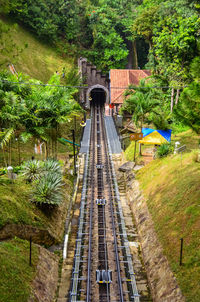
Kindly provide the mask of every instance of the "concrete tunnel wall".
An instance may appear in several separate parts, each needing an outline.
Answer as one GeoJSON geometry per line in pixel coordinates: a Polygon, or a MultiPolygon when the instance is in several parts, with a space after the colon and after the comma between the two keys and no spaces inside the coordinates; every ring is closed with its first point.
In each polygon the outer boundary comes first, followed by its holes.
{"type": "Polygon", "coordinates": [[[86,97],[86,106],[89,110],[90,106],[90,100],[89,100],[91,92],[94,89],[101,89],[105,91],[106,98],[105,99],[105,103],[108,104],[109,104],[109,91],[106,87],[102,85],[97,84],[92,86],[87,90],[86,97]]]}

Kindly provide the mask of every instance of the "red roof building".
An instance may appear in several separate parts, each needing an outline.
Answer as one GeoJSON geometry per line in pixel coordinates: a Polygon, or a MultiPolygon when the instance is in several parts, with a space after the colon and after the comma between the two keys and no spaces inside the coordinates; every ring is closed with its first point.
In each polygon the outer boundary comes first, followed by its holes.
{"type": "Polygon", "coordinates": [[[140,80],[144,78],[149,77],[152,73],[148,70],[141,70],[115,69],[111,69],[110,72],[110,102],[113,104],[119,105],[123,104],[124,99],[124,95],[123,94],[126,89],[131,84],[135,85],[139,85],[140,80]]]}

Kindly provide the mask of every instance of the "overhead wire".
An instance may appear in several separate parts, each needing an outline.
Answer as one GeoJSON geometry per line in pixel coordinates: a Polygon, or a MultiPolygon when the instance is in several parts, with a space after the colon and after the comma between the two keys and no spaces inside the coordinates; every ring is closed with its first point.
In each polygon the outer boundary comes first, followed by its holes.
{"type": "MultiPolygon", "coordinates": [[[[67,88],[87,89],[90,88],[90,86],[69,85],[64,85],[48,84],[27,82],[21,81],[17,82],[6,80],[0,79],[0,82],[13,84],[22,85],[36,86],[49,87],[67,88]]],[[[182,89],[188,87],[188,85],[184,85],[182,86],[155,86],[139,87],[141,86],[135,87],[110,87],[110,91],[112,89],[122,89],[127,90],[144,89],[173,89],[171,88],[178,89],[182,89]]],[[[94,89],[95,91],[95,88],[94,89]]]]}

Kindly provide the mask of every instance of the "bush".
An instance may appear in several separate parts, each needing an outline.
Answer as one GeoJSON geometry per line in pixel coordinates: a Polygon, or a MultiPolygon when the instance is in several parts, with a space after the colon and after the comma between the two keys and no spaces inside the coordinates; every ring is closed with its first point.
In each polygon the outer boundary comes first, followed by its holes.
{"type": "Polygon", "coordinates": [[[39,204],[46,204],[57,205],[62,202],[63,194],[61,189],[63,185],[62,180],[62,174],[61,167],[58,161],[53,159],[49,159],[45,161],[32,160],[27,162],[23,165],[22,171],[22,175],[26,178],[27,181],[34,183],[34,187],[32,195],[32,200],[39,204]]]}
{"type": "Polygon", "coordinates": [[[49,172],[45,174],[36,182],[36,184],[33,193],[33,201],[40,204],[44,204],[59,205],[62,201],[63,195],[61,189],[62,185],[62,176],[55,173],[49,172]]]}
{"type": "Polygon", "coordinates": [[[41,165],[41,161],[35,160],[32,160],[25,162],[23,166],[22,167],[22,174],[26,179],[27,181],[31,182],[40,178],[41,177],[42,169],[41,165]]]}
{"type": "Polygon", "coordinates": [[[44,173],[49,172],[55,173],[59,175],[61,175],[62,174],[61,167],[58,161],[53,159],[49,159],[45,161],[42,167],[44,173]]]}
{"type": "Polygon", "coordinates": [[[13,173],[19,174],[21,172],[22,168],[22,166],[16,166],[14,167],[13,168],[13,173]]]}
{"type": "Polygon", "coordinates": [[[156,156],[157,158],[161,158],[166,156],[171,153],[173,153],[174,149],[174,147],[170,144],[172,143],[163,143],[165,144],[161,144],[161,146],[157,149],[156,156]]]}
{"type": "Polygon", "coordinates": [[[7,168],[0,168],[0,176],[3,175],[5,175],[7,172],[7,168]]]}

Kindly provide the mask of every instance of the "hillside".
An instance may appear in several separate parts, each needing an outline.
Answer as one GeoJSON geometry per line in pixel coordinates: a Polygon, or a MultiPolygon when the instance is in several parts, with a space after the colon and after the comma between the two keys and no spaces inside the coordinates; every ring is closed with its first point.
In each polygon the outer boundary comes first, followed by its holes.
{"type": "Polygon", "coordinates": [[[3,40],[7,47],[8,46],[9,51],[5,54],[0,53],[0,62],[5,64],[0,66],[1,70],[3,69],[7,69],[9,63],[13,63],[17,72],[19,73],[22,72],[28,75],[32,78],[38,79],[46,83],[52,75],[54,73],[57,71],[62,72],[63,66],[67,70],[73,66],[74,58],[69,56],[63,57],[57,53],[56,49],[53,48],[39,40],[32,34],[23,27],[17,24],[10,19],[4,17],[0,17],[0,19],[4,25],[8,25],[10,28],[9,32],[3,34],[3,40]],[[15,56],[18,52],[19,52],[19,56],[15,56]],[[13,59],[13,54],[15,57],[13,59]],[[22,49],[22,52],[19,51],[22,49]],[[15,45],[15,47],[11,46],[15,45]]]}
{"type": "MultiPolygon", "coordinates": [[[[140,183],[140,186],[146,199],[149,210],[152,216],[157,234],[162,245],[171,267],[176,277],[187,302],[195,302],[199,301],[200,291],[199,281],[200,277],[200,211],[199,203],[200,197],[199,185],[200,181],[200,165],[196,160],[197,149],[189,152],[189,150],[182,155],[171,155],[162,159],[157,159],[152,162],[139,171],[136,176],[140,183]],[[179,267],[180,242],[180,238],[184,239],[183,256],[183,265],[179,267]]],[[[178,135],[174,139],[178,138],[188,145],[191,149],[198,146],[192,146],[191,141],[195,137],[190,130],[178,135]]],[[[133,153],[133,147],[130,146],[128,153],[133,153]]]]}
{"type": "Polygon", "coordinates": [[[10,241],[6,241],[1,243],[0,248],[0,264],[1,268],[0,273],[0,282],[1,302],[26,302],[30,295],[31,283],[35,276],[36,272],[36,268],[38,261],[38,248],[34,244],[32,251],[32,266],[29,266],[29,243],[20,239],[15,238],[10,241]]]}
{"type": "Polygon", "coordinates": [[[65,219],[72,190],[72,182],[69,180],[65,180],[65,184],[64,189],[65,193],[65,197],[60,206],[53,209],[45,209],[36,205],[37,204],[31,202],[31,188],[29,184],[19,176],[13,183],[5,176],[0,176],[0,196],[1,200],[0,207],[0,240],[5,240],[11,237],[16,236],[28,239],[30,235],[33,236],[34,242],[47,245],[46,246],[62,241],[65,219]]]}

